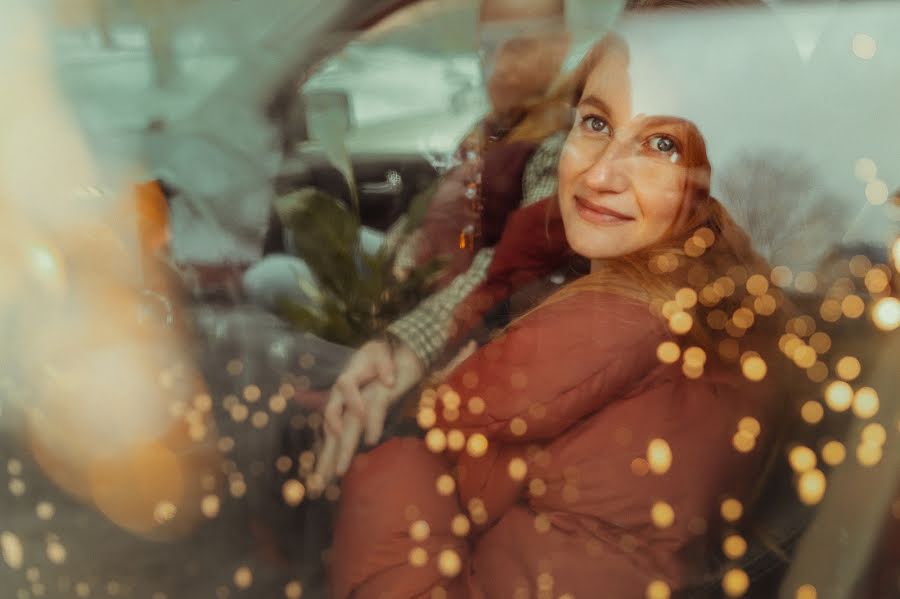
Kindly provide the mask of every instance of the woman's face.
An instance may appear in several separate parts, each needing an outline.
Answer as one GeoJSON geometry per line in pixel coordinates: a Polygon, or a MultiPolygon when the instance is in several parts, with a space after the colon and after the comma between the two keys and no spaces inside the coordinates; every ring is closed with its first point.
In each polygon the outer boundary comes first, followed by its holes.
{"type": "Polygon", "coordinates": [[[590,73],[576,110],[575,123],[566,141],[559,164],[559,200],[568,243],[577,253],[592,260],[611,258],[634,252],[654,244],[680,225],[688,211],[683,209],[690,184],[686,155],[687,145],[697,133],[691,124],[681,119],[630,114],[632,104],[627,55],[623,51],[612,48],[590,73]]]}

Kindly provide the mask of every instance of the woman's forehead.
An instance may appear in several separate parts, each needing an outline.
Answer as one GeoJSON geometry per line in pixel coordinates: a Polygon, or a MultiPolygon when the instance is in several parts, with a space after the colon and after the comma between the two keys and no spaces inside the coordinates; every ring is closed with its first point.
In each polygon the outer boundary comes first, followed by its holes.
{"type": "MultiPolygon", "coordinates": [[[[653,113],[634,108],[650,105],[641,99],[640,94],[635,92],[630,72],[632,66],[627,54],[623,51],[614,49],[600,57],[588,75],[578,105],[579,109],[596,109],[621,124],[627,122],[641,128],[650,128],[671,130],[687,135],[697,133],[697,126],[687,118],[671,112],[662,112],[653,113]]],[[[644,93],[653,93],[652,89],[644,93]]]]}
{"type": "Polygon", "coordinates": [[[608,116],[621,120],[626,120],[632,116],[632,101],[631,84],[628,71],[627,59],[621,52],[609,52],[602,55],[588,74],[578,105],[592,105],[603,112],[608,116]]]}

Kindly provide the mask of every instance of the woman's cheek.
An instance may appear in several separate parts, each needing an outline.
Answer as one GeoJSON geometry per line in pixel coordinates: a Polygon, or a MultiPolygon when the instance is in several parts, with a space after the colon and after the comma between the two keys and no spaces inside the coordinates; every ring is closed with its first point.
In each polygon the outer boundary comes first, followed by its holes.
{"type": "Polygon", "coordinates": [[[655,227],[669,227],[679,215],[685,193],[683,177],[678,180],[657,181],[655,185],[647,185],[635,190],[644,218],[652,222],[655,227]]]}
{"type": "Polygon", "coordinates": [[[573,136],[577,134],[574,131],[570,133],[561,153],[558,170],[560,191],[571,189],[578,172],[578,168],[580,156],[575,144],[571,143],[573,136]]]}

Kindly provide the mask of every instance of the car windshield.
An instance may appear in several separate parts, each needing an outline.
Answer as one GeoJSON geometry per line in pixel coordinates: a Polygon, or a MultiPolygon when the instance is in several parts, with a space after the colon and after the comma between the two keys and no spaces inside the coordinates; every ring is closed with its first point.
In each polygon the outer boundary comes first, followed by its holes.
{"type": "Polygon", "coordinates": [[[900,298],[899,9],[891,3],[739,0],[337,0],[333,2],[9,1],[0,10],[0,67],[8,91],[0,97],[0,209],[7,227],[0,245],[0,456],[6,488],[0,495],[0,596],[14,598],[466,598],[705,597],[877,599],[900,596],[900,407],[896,370],[900,298]]]}

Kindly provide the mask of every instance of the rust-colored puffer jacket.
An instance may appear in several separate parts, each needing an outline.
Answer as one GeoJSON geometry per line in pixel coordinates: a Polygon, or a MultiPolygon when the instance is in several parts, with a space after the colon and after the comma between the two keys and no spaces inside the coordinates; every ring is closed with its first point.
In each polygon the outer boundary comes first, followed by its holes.
{"type": "MultiPolygon", "coordinates": [[[[659,344],[670,337],[663,323],[644,305],[612,294],[584,291],[541,307],[514,323],[503,336],[480,349],[455,370],[435,407],[437,423],[428,443],[415,439],[395,439],[356,459],[344,481],[332,560],[332,590],[335,598],[520,597],[643,598],[651,581],[662,580],[675,592],[698,574],[724,523],[720,511],[724,498],[746,499],[760,472],[772,435],[777,396],[770,381],[751,383],[710,355],[700,379],[687,379],[679,364],[665,365],[656,357],[659,344]],[[741,453],[731,443],[742,418],[754,417],[762,429],[751,452],[741,453]],[[671,466],[660,474],[648,469],[648,444],[663,438],[671,451],[671,466]],[[451,492],[447,484],[446,473],[456,480],[451,492]]],[[[655,468],[667,460],[650,460],[655,468]]]]}

